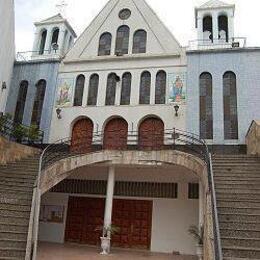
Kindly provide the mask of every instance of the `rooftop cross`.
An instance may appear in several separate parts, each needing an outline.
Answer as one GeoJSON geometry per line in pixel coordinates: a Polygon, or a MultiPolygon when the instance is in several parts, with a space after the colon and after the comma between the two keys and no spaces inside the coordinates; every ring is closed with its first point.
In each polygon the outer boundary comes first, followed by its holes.
{"type": "Polygon", "coordinates": [[[66,18],[66,10],[68,5],[66,1],[67,0],[59,0],[57,4],[56,3],[56,8],[57,8],[59,13],[65,18],[66,18]]]}

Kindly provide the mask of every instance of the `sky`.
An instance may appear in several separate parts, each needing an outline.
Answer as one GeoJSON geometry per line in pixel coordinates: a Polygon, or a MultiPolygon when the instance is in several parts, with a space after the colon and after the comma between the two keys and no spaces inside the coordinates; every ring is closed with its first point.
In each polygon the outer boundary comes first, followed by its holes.
{"type": "MultiPolygon", "coordinates": [[[[170,30],[182,46],[187,46],[190,40],[196,40],[196,34],[194,12],[195,7],[207,2],[207,0],[146,0],[153,9],[170,30]]],[[[58,13],[57,4],[60,0],[15,0],[16,32],[16,51],[31,51],[32,49],[34,34],[34,22],[42,20],[52,16],[58,13]]],[[[247,46],[260,46],[260,33],[259,28],[255,25],[260,25],[260,17],[259,13],[260,7],[260,0],[223,0],[227,3],[236,4],[235,23],[235,36],[240,37],[247,37],[247,46]]],[[[78,35],[79,36],[109,0],[66,0],[67,5],[66,17],[78,35]]]]}

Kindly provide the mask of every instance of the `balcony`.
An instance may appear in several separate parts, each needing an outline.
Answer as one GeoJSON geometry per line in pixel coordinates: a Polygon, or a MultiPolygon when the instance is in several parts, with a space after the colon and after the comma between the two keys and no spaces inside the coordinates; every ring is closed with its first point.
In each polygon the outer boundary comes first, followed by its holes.
{"type": "Polygon", "coordinates": [[[246,41],[247,41],[246,37],[232,37],[234,38],[230,38],[228,41],[221,39],[212,39],[214,40],[207,39],[197,40],[193,40],[189,42],[189,46],[187,47],[187,51],[215,50],[218,49],[226,49],[245,48],[246,46],[246,41]]]}
{"type": "Polygon", "coordinates": [[[16,61],[21,62],[26,62],[42,60],[54,60],[61,59],[62,57],[60,54],[59,50],[55,50],[51,49],[53,50],[44,50],[43,53],[39,53],[39,51],[34,51],[18,52],[16,56],[16,61]]]}

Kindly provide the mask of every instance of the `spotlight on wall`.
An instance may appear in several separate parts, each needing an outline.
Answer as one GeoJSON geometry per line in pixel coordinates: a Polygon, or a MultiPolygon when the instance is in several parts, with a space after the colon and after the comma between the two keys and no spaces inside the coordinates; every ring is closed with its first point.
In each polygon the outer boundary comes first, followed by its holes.
{"type": "Polygon", "coordinates": [[[174,106],[175,112],[175,116],[178,117],[178,112],[180,107],[178,106],[180,105],[176,105],[174,106]]]}
{"type": "Polygon", "coordinates": [[[2,91],[6,89],[7,87],[7,85],[5,81],[3,82],[2,83],[2,91]]]}
{"type": "Polygon", "coordinates": [[[61,113],[62,110],[59,108],[56,109],[57,118],[60,119],[62,118],[61,113]]]}
{"type": "Polygon", "coordinates": [[[57,43],[53,43],[52,46],[52,48],[55,52],[56,54],[56,51],[59,49],[59,45],[57,43]]]}

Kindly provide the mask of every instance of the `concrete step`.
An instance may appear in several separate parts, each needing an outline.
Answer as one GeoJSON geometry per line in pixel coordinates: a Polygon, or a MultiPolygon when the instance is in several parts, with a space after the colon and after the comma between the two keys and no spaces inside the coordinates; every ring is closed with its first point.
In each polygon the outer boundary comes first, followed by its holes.
{"type": "Polygon", "coordinates": [[[13,173],[9,171],[3,172],[0,171],[0,180],[3,177],[9,177],[21,179],[36,179],[36,174],[18,173],[20,172],[13,173]]]}
{"type": "Polygon", "coordinates": [[[247,221],[243,222],[239,221],[219,221],[220,225],[220,229],[232,229],[237,230],[246,229],[250,230],[254,229],[259,230],[260,228],[260,224],[257,222],[251,222],[247,221]]]}
{"type": "Polygon", "coordinates": [[[245,258],[249,259],[253,258],[256,259],[260,259],[260,249],[255,248],[243,247],[239,247],[232,246],[228,247],[223,247],[223,256],[226,257],[232,257],[232,259],[235,257],[245,258]]]}
{"type": "Polygon", "coordinates": [[[260,250],[260,239],[258,238],[250,238],[232,237],[221,237],[222,245],[224,247],[231,247],[235,246],[238,247],[242,247],[259,248],[260,250]]]}
{"type": "Polygon", "coordinates": [[[13,210],[17,211],[16,210],[21,212],[25,211],[23,212],[30,212],[31,210],[31,206],[29,205],[23,205],[7,204],[0,204],[0,210],[13,210]]]}
{"type": "Polygon", "coordinates": [[[13,210],[7,209],[9,210],[3,209],[5,210],[1,209],[0,210],[0,216],[18,217],[29,218],[30,216],[30,211],[25,211],[13,210]]]}
{"type": "Polygon", "coordinates": [[[259,207],[235,207],[231,204],[229,204],[229,206],[218,207],[218,213],[224,214],[225,213],[231,213],[235,214],[237,213],[254,214],[259,214],[260,216],[260,204],[259,207]]]}
{"type": "Polygon", "coordinates": [[[32,192],[32,187],[28,187],[24,186],[26,187],[22,186],[23,187],[7,184],[9,185],[4,185],[0,184],[0,190],[3,191],[15,191],[20,192],[18,191],[25,192],[32,192]]]}
{"type": "Polygon", "coordinates": [[[230,193],[225,192],[218,192],[217,190],[216,196],[217,194],[217,199],[232,199],[238,201],[240,201],[242,197],[243,200],[248,200],[259,199],[259,194],[255,194],[245,193],[244,194],[238,193],[231,193],[233,191],[230,191],[230,193]]]}
{"type": "Polygon", "coordinates": [[[28,228],[29,222],[28,225],[23,225],[15,224],[17,225],[11,224],[1,224],[0,222],[0,233],[5,232],[16,232],[20,233],[23,232],[27,233],[28,232],[28,228]]]}
{"type": "Polygon", "coordinates": [[[239,221],[244,223],[251,222],[255,222],[259,224],[260,226],[260,215],[256,214],[249,214],[235,213],[237,214],[231,213],[224,213],[226,214],[219,213],[219,221],[222,222],[230,222],[232,223],[237,222],[239,221]]]}
{"type": "Polygon", "coordinates": [[[8,176],[4,177],[0,176],[0,181],[5,181],[10,182],[10,181],[14,183],[28,183],[32,184],[36,181],[33,179],[29,179],[17,178],[10,176],[6,177],[8,176]]]}
{"type": "Polygon", "coordinates": [[[4,239],[15,240],[15,239],[22,240],[26,241],[27,239],[27,232],[10,231],[0,231],[0,240],[4,239]]]}
{"type": "Polygon", "coordinates": [[[259,174],[255,176],[254,175],[246,176],[243,174],[240,175],[236,174],[232,175],[228,174],[229,175],[221,174],[223,175],[215,176],[214,179],[216,181],[259,181],[260,179],[260,178],[259,174]]]}
{"type": "Polygon", "coordinates": [[[260,200],[242,200],[241,198],[238,200],[229,199],[223,198],[225,199],[218,199],[217,202],[217,206],[220,207],[229,207],[231,205],[233,207],[260,207],[260,200]]]}
{"type": "Polygon", "coordinates": [[[232,180],[226,179],[219,179],[221,180],[217,179],[215,180],[215,184],[218,185],[224,184],[224,185],[228,184],[229,185],[258,185],[260,188],[260,177],[258,181],[258,179],[254,180],[242,179],[235,180],[237,179],[232,180]]]}
{"type": "Polygon", "coordinates": [[[232,187],[228,188],[219,188],[217,185],[216,187],[216,191],[217,193],[232,194],[238,195],[239,197],[244,198],[244,195],[248,195],[249,194],[254,195],[258,195],[258,198],[260,198],[260,190],[258,189],[236,189],[232,187]]]}
{"type": "Polygon", "coordinates": [[[226,229],[220,229],[221,238],[222,237],[234,237],[251,238],[256,238],[260,239],[260,227],[259,230],[253,229],[252,230],[248,229],[236,229],[228,228],[226,229]]]}
{"type": "Polygon", "coordinates": [[[3,259],[14,258],[12,257],[24,259],[26,251],[25,249],[20,249],[10,248],[2,247],[4,248],[0,248],[0,255],[2,258],[3,259]]]}
{"type": "Polygon", "coordinates": [[[10,248],[17,249],[22,249],[26,248],[26,242],[27,242],[25,238],[25,240],[11,239],[0,239],[0,248],[7,248],[5,247],[12,249],[10,248]]]}
{"type": "Polygon", "coordinates": [[[15,191],[9,190],[10,191],[5,191],[4,194],[2,190],[0,193],[0,201],[2,198],[15,199],[24,199],[28,200],[32,199],[32,192],[28,193],[30,192],[15,191]]]}
{"type": "Polygon", "coordinates": [[[32,188],[34,184],[35,183],[29,182],[31,183],[25,182],[18,182],[14,180],[1,180],[1,177],[0,180],[0,185],[4,185],[5,187],[5,185],[11,187],[28,187],[32,188]]]}
{"type": "Polygon", "coordinates": [[[20,216],[16,217],[12,217],[4,215],[1,215],[0,218],[0,224],[9,225],[15,225],[28,226],[29,222],[29,218],[19,217],[20,216]]]}
{"type": "Polygon", "coordinates": [[[260,191],[260,184],[254,183],[256,184],[250,183],[252,184],[235,184],[237,183],[233,184],[231,183],[221,184],[217,183],[216,185],[216,189],[224,189],[241,190],[239,191],[245,190],[260,191]]]}

